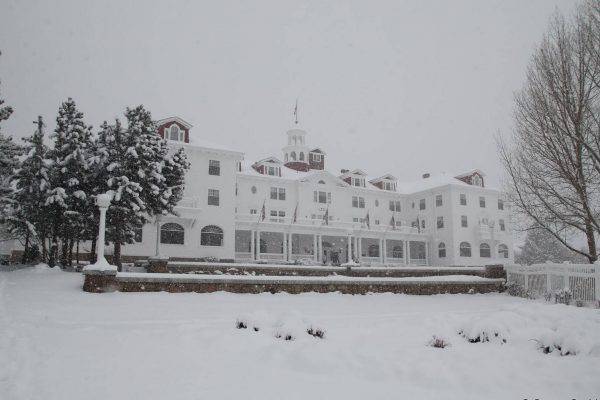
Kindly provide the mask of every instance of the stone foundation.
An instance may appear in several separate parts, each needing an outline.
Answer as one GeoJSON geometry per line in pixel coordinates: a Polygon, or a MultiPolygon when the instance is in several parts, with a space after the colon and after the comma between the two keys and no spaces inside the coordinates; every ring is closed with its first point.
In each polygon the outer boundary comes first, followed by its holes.
{"type": "Polygon", "coordinates": [[[84,279],[83,290],[87,292],[97,293],[112,292],[120,289],[120,285],[117,281],[117,271],[99,271],[94,270],[90,271],[84,271],[84,279]]]}

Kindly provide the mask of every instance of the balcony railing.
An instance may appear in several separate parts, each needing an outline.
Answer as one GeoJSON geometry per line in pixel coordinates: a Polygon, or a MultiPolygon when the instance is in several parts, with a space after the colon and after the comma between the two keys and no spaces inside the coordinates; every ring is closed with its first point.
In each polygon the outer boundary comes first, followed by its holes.
{"type": "MultiPolygon", "coordinates": [[[[385,225],[377,225],[371,224],[369,228],[363,223],[357,222],[331,221],[327,224],[321,219],[298,218],[296,222],[293,225],[322,227],[320,226],[335,228],[361,230],[366,230],[378,232],[383,232],[411,234],[427,234],[429,230],[407,226],[393,227],[385,225]]],[[[260,214],[236,214],[236,221],[252,223],[264,222],[292,225],[292,219],[292,217],[273,217],[267,216],[264,221],[260,221],[260,214]]]]}

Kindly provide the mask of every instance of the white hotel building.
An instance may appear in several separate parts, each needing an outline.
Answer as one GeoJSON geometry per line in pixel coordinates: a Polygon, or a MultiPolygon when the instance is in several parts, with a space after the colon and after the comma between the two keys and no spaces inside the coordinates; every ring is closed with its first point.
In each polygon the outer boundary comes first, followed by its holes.
{"type": "Polygon", "coordinates": [[[443,174],[436,176],[425,175],[418,182],[400,183],[391,173],[373,179],[360,169],[343,170],[335,174],[326,170],[326,152],[308,145],[305,131],[296,127],[288,131],[281,158],[272,156],[252,163],[245,163],[243,153],[229,150],[197,140],[190,140],[192,127],[180,118],[174,117],[159,121],[159,134],[168,140],[173,148],[184,147],[191,165],[186,177],[185,195],[177,208],[178,216],[165,216],[156,223],[144,226],[135,244],[124,246],[124,255],[148,257],[158,254],[176,259],[204,259],[211,258],[241,262],[295,262],[315,264],[344,263],[351,259],[366,265],[428,265],[439,266],[501,264],[512,262],[513,253],[510,211],[500,191],[485,187],[485,175],[477,169],[457,176],[443,174]]]}
{"type": "MultiPolygon", "coordinates": [[[[305,131],[296,127],[288,131],[281,158],[272,156],[252,163],[245,162],[243,153],[205,142],[191,135],[192,126],[180,118],[174,117],[158,121],[158,133],[169,142],[172,149],[184,148],[191,166],[187,173],[184,197],[176,208],[178,215],[163,216],[159,220],[140,229],[136,236],[136,243],[124,246],[121,253],[129,259],[159,255],[181,260],[199,260],[214,259],[241,262],[301,263],[306,264],[337,264],[353,260],[364,265],[387,265],[391,266],[424,265],[438,266],[504,264],[513,262],[513,248],[509,205],[505,203],[501,191],[485,187],[485,176],[479,169],[456,176],[444,174],[435,176],[424,175],[421,180],[414,182],[400,182],[391,174],[373,178],[361,169],[343,170],[338,174],[326,170],[326,152],[308,145],[305,131]]],[[[22,250],[21,246],[9,248],[4,241],[3,253],[22,250]]]]}

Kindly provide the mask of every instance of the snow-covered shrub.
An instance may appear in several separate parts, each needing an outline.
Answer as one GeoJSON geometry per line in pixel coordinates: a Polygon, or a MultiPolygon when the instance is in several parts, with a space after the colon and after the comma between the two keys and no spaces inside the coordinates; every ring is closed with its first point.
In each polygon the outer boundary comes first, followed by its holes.
{"type": "Polygon", "coordinates": [[[549,330],[541,333],[537,339],[532,339],[537,345],[537,349],[546,354],[557,354],[561,356],[578,355],[576,354],[587,353],[594,348],[594,344],[583,337],[580,332],[573,330],[555,329],[557,330],[549,330]]]}
{"type": "Polygon", "coordinates": [[[450,346],[450,342],[447,339],[434,335],[430,341],[428,342],[428,346],[436,348],[445,348],[450,346]]]}
{"type": "Polygon", "coordinates": [[[582,300],[576,300],[575,305],[576,303],[576,307],[583,307],[584,305],[584,301],[582,300]]]}
{"type": "Polygon", "coordinates": [[[459,329],[458,334],[471,343],[480,343],[493,342],[503,344],[508,342],[508,328],[495,319],[484,317],[484,318],[472,320],[466,324],[462,329],[459,329]]]}
{"type": "Polygon", "coordinates": [[[324,339],[325,335],[325,331],[323,329],[319,328],[315,328],[311,326],[307,329],[307,333],[312,336],[317,338],[324,339]]]}
{"type": "Polygon", "coordinates": [[[279,332],[275,334],[275,338],[282,339],[288,341],[292,341],[294,340],[294,336],[290,333],[279,333],[279,332]]]}
{"type": "Polygon", "coordinates": [[[552,301],[552,300],[554,296],[552,292],[547,291],[546,293],[545,291],[544,298],[546,302],[548,302],[552,301]]]}
{"type": "Polygon", "coordinates": [[[239,329],[247,329],[247,323],[244,321],[238,319],[236,322],[236,328],[239,329]]]}
{"type": "Polygon", "coordinates": [[[525,297],[526,292],[524,287],[521,285],[515,282],[509,282],[505,284],[506,291],[509,295],[519,297],[525,297]]]}
{"type": "Polygon", "coordinates": [[[559,289],[561,290],[557,290],[554,294],[554,297],[555,303],[569,305],[571,302],[573,297],[572,293],[570,289],[559,289]]]}

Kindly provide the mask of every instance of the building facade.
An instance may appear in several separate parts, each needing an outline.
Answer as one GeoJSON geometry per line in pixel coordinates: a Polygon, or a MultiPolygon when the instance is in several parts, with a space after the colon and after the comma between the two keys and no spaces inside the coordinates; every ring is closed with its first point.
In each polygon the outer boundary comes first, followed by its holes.
{"type": "Polygon", "coordinates": [[[179,216],[168,216],[142,228],[137,243],[125,246],[124,254],[134,256],[151,256],[156,254],[182,259],[215,259],[242,262],[294,262],[308,264],[338,264],[353,260],[365,265],[430,265],[434,266],[504,264],[513,260],[512,232],[509,207],[500,191],[486,187],[484,172],[476,170],[460,175],[425,175],[417,182],[400,182],[391,173],[373,178],[359,168],[332,173],[326,169],[326,152],[317,147],[309,146],[306,132],[296,126],[287,132],[281,158],[273,156],[254,162],[245,162],[243,153],[193,139],[192,126],[177,117],[159,121],[159,134],[168,140],[172,149],[184,147],[191,165],[186,180],[185,194],[177,209],[179,216]]]}
{"type": "Polygon", "coordinates": [[[352,260],[365,265],[405,266],[410,265],[455,266],[511,263],[513,259],[513,245],[509,206],[500,191],[485,186],[485,174],[477,169],[461,175],[440,174],[432,176],[425,174],[417,182],[400,182],[392,173],[373,178],[361,169],[345,169],[335,174],[326,169],[326,152],[321,148],[309,146],[306,132],[297,126],[287,132],[281,158],[271,156],[255,162],[246,162],[243,153],[206,142],[194,136],[192,126],[180,118],[173,117],[158,121],[158,134],[167,140],[172,151],[184,148],[191,166],[187,173],[184,197],[177,206],[177,215],[164,216],[141,228],[136,235],[136,242],[123,247],[122,254],[130,259],[161,255],[175,259],[317,264],[339,264],[352,260]]]}

